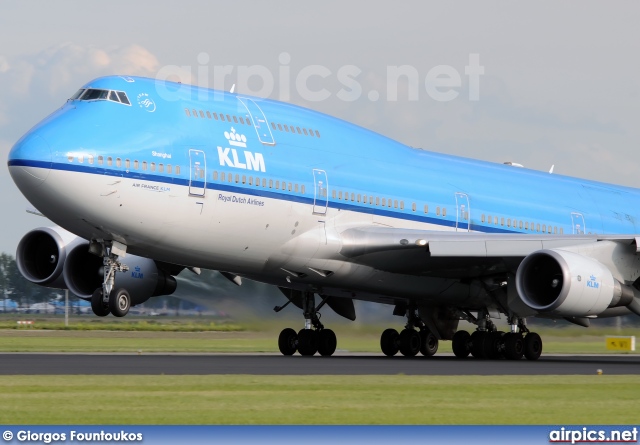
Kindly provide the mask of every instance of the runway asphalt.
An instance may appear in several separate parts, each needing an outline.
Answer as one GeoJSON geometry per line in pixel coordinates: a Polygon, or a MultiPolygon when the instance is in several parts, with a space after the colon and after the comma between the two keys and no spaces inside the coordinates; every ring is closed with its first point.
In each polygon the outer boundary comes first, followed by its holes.
{"type": "Polygon", "coordinates": [[[426,358],[386,357],[379,355],[357,355],[343,354],[331,357],[309,357],[295,356],[287,357],[269,354],[243,355],[235,354],[82,354],[2,353],[0,357],[0,375],[98,375],[102,374],[123,375],[129,374],[144,375],[196,375],[219,374],[280,375],[392,375],[396,374],[415,375],[596,375],[600,369],[603,374],[640,374],[640,355],[550,355],[541,357],[538,361],[479,360],[471,358],[461,360],[447,355],[426,358]]]}

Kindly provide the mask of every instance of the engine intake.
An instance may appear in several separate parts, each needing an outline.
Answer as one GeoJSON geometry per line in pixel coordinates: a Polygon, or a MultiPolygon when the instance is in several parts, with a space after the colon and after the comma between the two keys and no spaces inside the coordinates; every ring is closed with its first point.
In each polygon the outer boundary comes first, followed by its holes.
{"type": "Polygon", "coordinates": [[[74,243],[72,235],[64,230],[57,231],[53,228],[45,227],[36,229],[26,234],[19,243],[16,254],[16,261],[19,271],[25,278],[33,283],[49,287],[60,288],[66,288],[62,275],[69,246],[69,242],[74,243]]]}
{"type": "Polygon", "coordinates": [[[625,306],[631,303],[634,293],[632,289],[616,280],[608,268],[596,260],[573,252],[557,249],[546,249],[532,253],[523,260],[518,269],[516,276],[516,286],[520,299],[530,308],[538,312],[561,317],[583,317],[591,315],[598,315],[610,307],[625,306]]]}

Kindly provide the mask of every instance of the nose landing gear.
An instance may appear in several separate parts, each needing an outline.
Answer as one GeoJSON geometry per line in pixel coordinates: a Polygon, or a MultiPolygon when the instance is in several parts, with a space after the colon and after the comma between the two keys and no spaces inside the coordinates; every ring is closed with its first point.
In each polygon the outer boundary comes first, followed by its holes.
{"type": "Polygon", "coordinates": [[[118,260],[119,256],[126,254],[126,246],[116,241],[93,241],[90,245],[90,252],[103,257],[104,273],[103,284],[101,288],[96,289],[92,295],[91,302],[92,311],[98,316],[102,317],[106,316],[110,313],[117,317],[122,317],[127,314],[131,306],[131,297],[126,289],[114,289],[115,279],[115,272],[127,272],[130,268],[118,260]]]}

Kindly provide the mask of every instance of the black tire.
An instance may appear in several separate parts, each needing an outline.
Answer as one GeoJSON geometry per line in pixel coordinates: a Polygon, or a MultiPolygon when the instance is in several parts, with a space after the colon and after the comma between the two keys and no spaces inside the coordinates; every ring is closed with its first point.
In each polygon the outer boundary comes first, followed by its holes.
{"type": "Polygon", "coordinates": [[[542,341],[540,337],[537,333],[531,332],[525,336],[524,341],[524,356],[529,360],[536,360],[540,357],[542,350],[542,341]]]}
{"type": "Polygon", "coordinates": [[[483,345],[485,358],[489,359],[494,360],[501,358],[502,354],[501,350],[503,341],[502,336],[505,334],[502,332],[493,331],[486,334],[483,345]]]}
{"type": "Polygon", "coordinates": [[[381,334],[380,344],[382,352],[387,356],[391,357],[397,354],[399,350],[399,333],[394,329],[387,329],[381,334]]]}
{"type": "Polygon", "coordinates": [[[470,339],[471,335],[466,331],[461,330],[455,333],[452,339],[452,347],[454,355],[459,358],[465,358],[469,356],[470,352],[470,339]]]}
{"type": "Polygon", "coordinates": [[[471,346],[470,347],[470,352],[473,357],[477,359],[485,359],[484,350],[484,341],[488,333],[484,331],[476,331],[471,334],[470,339],[471,346]]]}
{"type": "Polygon", "coordinates": [[[413,329],[405,329],[400,333],[399,342],[400,350],[401,354],[408,357],[412,357],[416,355],[420,350],[421,344],[421,340],[419,332],[413,329]]]}
{"type": "Polygon", "coordinates": [[[431,331],[427,329],[422,329],[420,333],[421,342],[420,349],[421,354],[426,357],[432,357],[438,351],[439,342],[437,338],[431,331]]]}
{"type": "Polygon", "coordinates": [[[524,339],[520,333],[507,333],[504,337],[504,355],[507,359],[512,360],[519,360],[523,358],[524,352],[524,339]]]}
{"type": "Polygon", "coordinates": [[[337,345],[337,339],[335,333],[330,329],[324,329],[318,332],[318,351],[320,355],[325,356],[331,356],[335,352],[337,345]]]}
{"type": "Polygon", "coordinates": [[[93,292],[91,300],[91,307],[93,312],[96,316],[103,317],[109,315],[110,311],[108,304],[104,303],[102,298],[103,294],[102,292],[102,288],[98,288],[93,292]]]}
{"type": "Polygon", "coordinates": [[[298,334],[298,351],[300,355],[307,356],[313,356],[317,352],[318,348],[318,336],[316,331],[311,329],[301,329],[298,334]]]}
{"type": "Polygon", "coordinates": [[[278,343],[279,349],[282,354],[286,356],[290,356],[294,354],[297,350],[297,343],[298,335],[293,329],[289,328],[285,328],[280,334],[278,339],[278,343]]]}
{"type": "Polygon", "coordinates": [[[112,290],[112,291],[109,297],[109,308],[112,314],[117,317],[124,317],[128,313],[131,306],[131,298],[129,294],[126,290],[121,288],[122,289],[112,290]]]}

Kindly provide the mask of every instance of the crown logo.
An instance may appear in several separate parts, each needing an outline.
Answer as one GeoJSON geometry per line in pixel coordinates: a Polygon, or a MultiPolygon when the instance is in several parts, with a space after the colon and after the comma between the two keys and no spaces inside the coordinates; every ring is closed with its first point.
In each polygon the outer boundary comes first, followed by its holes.
{"type": "Polygon", "coordinates": [[[238,133],[237,134],[235,128],[231,127],[231,132],[226,132],[225,130],[224,134],[230,145],[240,147],[246,147],[246,140],[247,142],[246,136],[238,133]]]}

